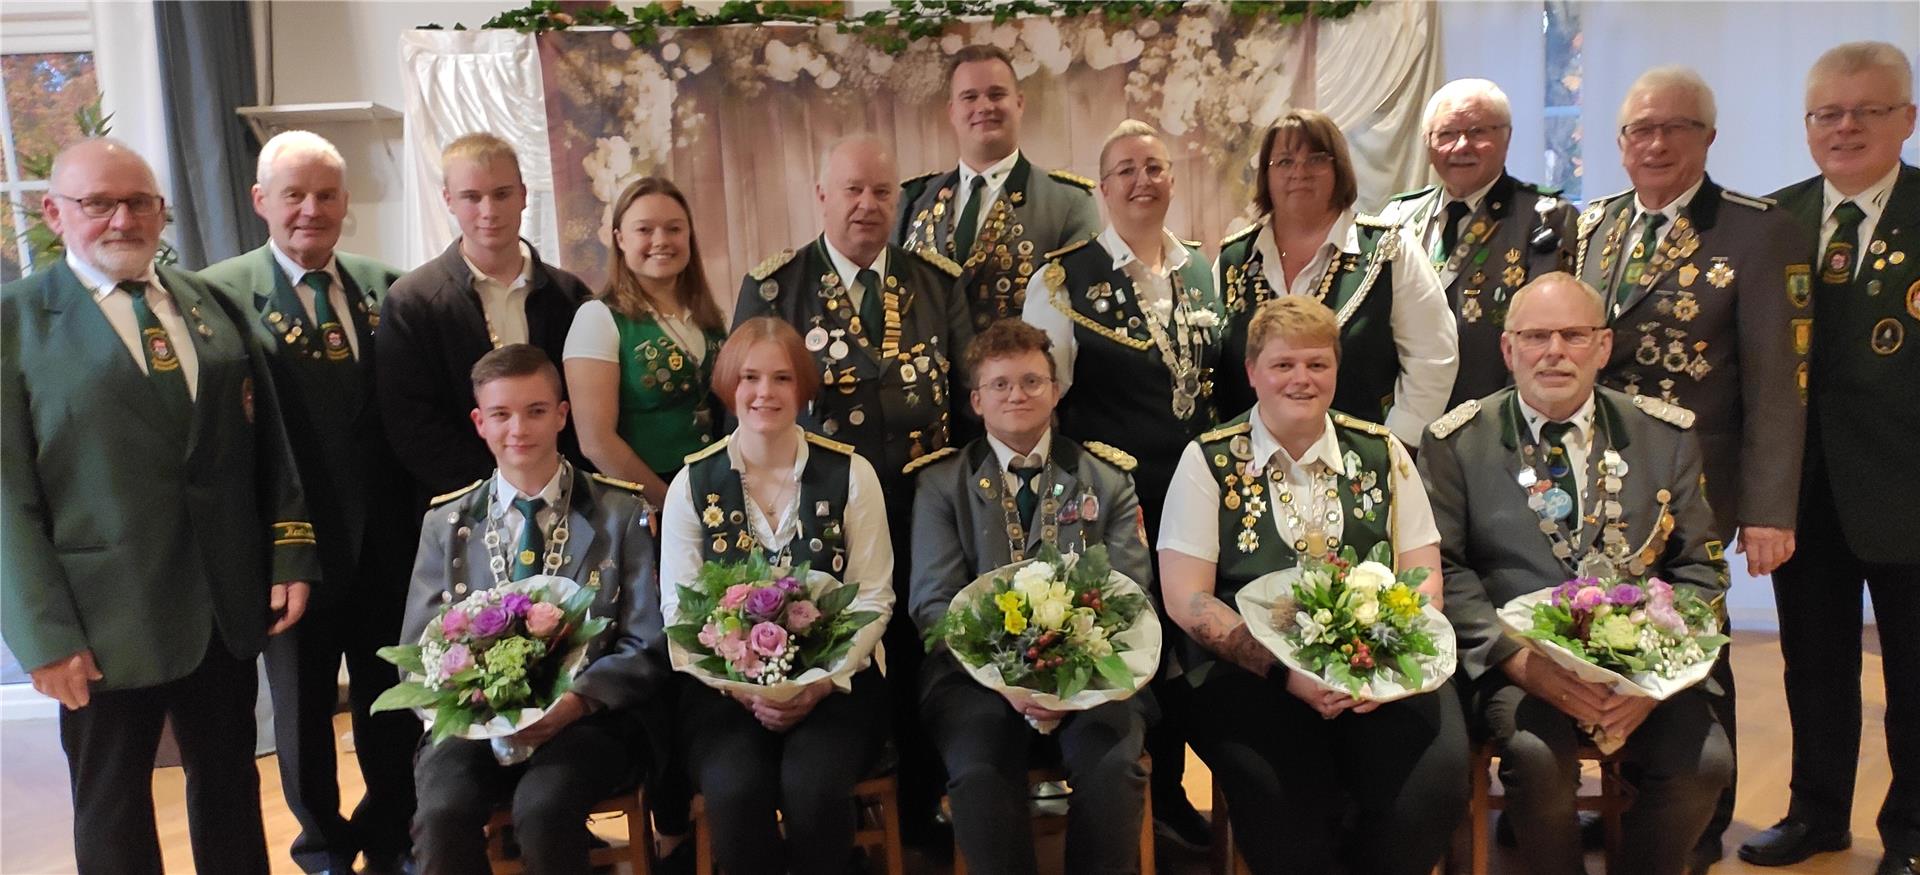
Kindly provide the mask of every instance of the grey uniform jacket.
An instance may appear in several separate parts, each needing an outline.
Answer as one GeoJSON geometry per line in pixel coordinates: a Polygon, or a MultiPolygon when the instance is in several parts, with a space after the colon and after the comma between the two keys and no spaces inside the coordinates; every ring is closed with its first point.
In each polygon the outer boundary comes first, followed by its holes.
{"type": "MultiPolygon", "coordinates": [[[[1560,192],[1526,183],[1504,173],[1490,187],[1478,208],[1466,220],[1455,252],[1441,253],[1434,263],[1455,318],[1459,342],[1459,368],[1448,407],[1480,397],[1511,383],[1498,345],[1507,309],[1514,293],[1534,276],[1572,268],[1576,213],[1571,204],[1557,196],[1560,192]]],[[[1443,188],[1432,186],[1392,197],[1379,213],[1380,219],[1406,228],[1415,240],[1420,240],[1441,207],[1443,188]]]]}
{"type": "MultiPolygon", "coordinates": [[[[588,647],[588,663],[575,680],[572,690],[610,709],[645,705],[664,691],[669,672],[665,651],[654,544],[638,492],[575,469],[569,503],[568,536],[559,575],[600,590],[590,613],[615,621],[588,647]]],[[[487,512],[493,481],[491,476],[457,492],[434,499],[426,513],[400,641],[413,644],[444,605],[493,586],[486,543],[487,512]]]]}
{"type": "Polygon", "coordinates": [[[1718,537],[1730,539],[1737,524],[1790,528],[1795,525],[1805,423],[1805,348],[1794,345],[1793,320],[1811,317],[1809,258],[1814,245],[1809,233],[1769,201],[1724,190],[1707,178],[1667,232],[1639,286],[1620,304],[1614,304],[1614,285],[1634,244],[1632,190],[1598,200],[1581,215],[1577,259],[1580,277],[1601,291],[1612,307],[1613,351],[1599,378],[1603,384],[1633,394],[1648,394],[1688,408],[1698,414],[1697,432],[1706,463],[1707,487],[1718,537]]]}
{"type": "MultiPolygon", "coordinates": [[[[1522,465],[1517,447],[1532,439],[1526,425],[1508,413],[1511,387],[1455,408],[1431,425],[1417,460],[1441,538],[1444,610],[1456,631],[1460,671],[1477,680],[1522,646],[1505,636],[1494,613],[1510,599],[1570,580],[1575,572],[1552,553],[1551,544],[1516,477],[1522,465]]],[[[1674,584],[1696,586],[1702,598],[1714,599],[1728,586],[1722,546],[1712,531],[1712,519],[1699,488],[1702,454],[1694,434],[1673,422],[1687,420],[1687,412],[1651,399],[1638,400],[1609,389],[1596,388],[1597,421],[1611,424],[1604,439],[1596,423],[1595,443],[1606,439],[1628,464],[1619,495],[1627,543],[1637,550],[1648,544],[1656,556],[1646,572],[1674,584]],[[1661,520],[1660,491],[1669,493],[1673,530],[1663,540],[1653,533],[1661,520]]],[[[1597,542],[1600,525],[1584,525],[1576,542],[1597,542]]]]}
{"type": "MultiPolygon", "coordinates": [[[[1005,493],[1004,475],[987,439],[981,437],[960,450],[944,450],[926,464],[912,466],[917,475],[912,535],[911,617],[923,634],[944,616],[956,594],[977,576],[1012,562],[1006,519],[1000,496],[1005,493]]],[[[1152,569],[1131,474],[1133,458],[1104,444],[1081,445],[1053,432],[1046,471],[1063,499],[1055,546],[1064,553],[1107,544],[1112,567],[1147,589],[1150,585],[1152,569]]],[[[1023,549],[1029,558],[1041,548],[1040,526],[1030,526],[1023,549]]],[[[929,661],[928,672],[959,670],[951,659],[929,661]]]]}

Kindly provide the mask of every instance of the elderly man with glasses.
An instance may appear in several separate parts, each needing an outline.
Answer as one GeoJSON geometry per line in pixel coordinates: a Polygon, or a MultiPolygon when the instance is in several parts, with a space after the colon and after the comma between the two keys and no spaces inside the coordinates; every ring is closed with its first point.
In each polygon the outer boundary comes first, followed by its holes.
{"type": "MultiPolygon", "coordinates": [[[[1620,108],[1618,146],[1633,189],[1595,201],[1580,218],[1576,263],[1577,275],[1602,293],[1615,339],[1599,379],[1605,386],[1683,406],[1697,414],[1715,540],[1737,544],[1751,576],[1769,575],[1792,555],[1805,415],[1806,361],[1811,312],[1811,235],[1771,202],[1718,187],[1706,174],[1707,153],[1716,136],[1714,94],[1697,73],[1683,67],[1662,67],[1645,72],[1630,88],[1620,108]]],[[[1720,837],[1731,818],[1733,798],[1730,787],[1691,862],[1696,873],[1722,856],[1720,837]]],[[[1726,694],[1714,707],[1734,740],[1733,680],[1724,649],[1715,674],[1726,694]]]]}

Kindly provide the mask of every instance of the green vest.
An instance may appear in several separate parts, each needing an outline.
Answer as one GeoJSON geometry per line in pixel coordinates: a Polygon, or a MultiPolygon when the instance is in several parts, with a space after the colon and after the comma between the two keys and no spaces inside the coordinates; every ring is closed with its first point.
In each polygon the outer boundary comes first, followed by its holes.
{"type": "MultiPolygon", "coordinates": [[[[847,550],[843,523],[849,488],[849,473],[853,448],[808,432],[805,439],[812,445],[799,484],[799,531],[783,550],[791,564],[809,563],[814,569],[838,576],[845,573],[847,550]]],[[[732,467],[726,447],[731,437],[722,439],[688,459],[690,494],[703,528],[702,558],[709,561],[736,562],[746,559],[750,551],[764,548],[746,519],[744,490],[739,472],[732,467]]]]}
{"type": "Polygon", "coordinates": [[[704,355],[697,361],[673,340],[652,316],[637,319],[611,312],[619,334],[621,357],[617,432],[649,468],[664,479],[671,479],[681,466],[685,457],[712,443],[713,414],[708,403],[713,365],[725,333],[715,330],[703,330],[704,355]]]}

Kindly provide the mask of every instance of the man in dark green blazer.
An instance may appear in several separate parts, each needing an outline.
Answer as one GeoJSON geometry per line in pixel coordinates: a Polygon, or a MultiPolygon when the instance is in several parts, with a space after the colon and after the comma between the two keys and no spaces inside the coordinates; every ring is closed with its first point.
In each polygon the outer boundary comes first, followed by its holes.
{"type": "Polygon", "coordinates": [[[152,808],[150,772],[165,719],[171,719],[188,777],[190,826],[196,867],[204,872],[265,873],[268,869],[254,762],[255,657],[269,638],[297,622],[319,570],[315,542],[264,354],[227,298],[191,274],[152,264],[166,212],[150,167],[122,143],[98,138],[70,146],[56,159],[42,207],[67,256],[0,290],[0,526],[0,633],[43,693],[61,700],[60,730],[73,781],[76,859],[81,873],[160,872],[161,855],[152,808]]]}
{"type": "Polygon", "coordinates": [[[1783,820],[1742,845],[1738,855],[1750,864],[1784,866],[1849,845],[1861,726],[1862,586],[1872,596],[1886,688],[1886,731],[1893,778],[1877,819],[1885,854],[1877,873],[1914,873],[1920,852],[1920,555],[1920,508],[1911,497],[1920,490],[1920,472],[1907,453],[1920,427],[1920,408],[1908,395],[1920,381],[1920,170],[1900,161],[1901,146],[1912,137],[1916,122],[1910,61],[1901,50],[1885,42],[1857,42],[1829,49],[1814,65],[1805,100],[1807,142],[1820,174],[1775,193],[1782,211],[1818,240],[1811,282],[1796,290],[1795,342],[1810,346],[1806,451],[1802,471],[1797,552],[1773,577],[1793,741],[1791,803],[1783,820]]]}
{"type": "Polygon", "coordinates": [[[252,194],[256,212],[267,222],[271,241],[258,249],[209,267],[202,277],[226,288],[269,358],[282,416],[312,514],[324,577],[330,584],[312,598],[304,623],[269,643],[267,656],[281,783],[288,806],[301,826],[290,853],[305,872],[351,872],[356,854],[366,851],[369,872],[396,872],[410,852],[409,823],[414,805],[411,758],[420,736],[420,723],[405,712],[369,714],[372,701],[396,680],[392,667],[376,655],[377,648],[398,643],[414,540],[402,470],[385,441],[373,382],[381,303],[399,272],[385,264],[335,250],[349,203],[342,158],[332,144],[308,131],[287,131],[264,145],[252,194]],[[343,654],[347,660],[355,754],[367,790],[350,818],[341,817],[332,716],[338,700],[338,671],[343,654]]]}

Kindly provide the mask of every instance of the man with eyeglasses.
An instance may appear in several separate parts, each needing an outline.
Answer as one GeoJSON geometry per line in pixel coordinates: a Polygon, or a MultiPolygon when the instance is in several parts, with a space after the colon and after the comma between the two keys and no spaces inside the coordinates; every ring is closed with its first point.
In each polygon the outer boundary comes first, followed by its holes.
{"type": "Polygon", "coordinates": [[[191,790],[187,799],[194,863],[199,872],[264,873],[269,871],[255,763],[256,657],[268,640],[299,621],[321,566],[266,358],[243,313],[216,288],[191,274],[153,263],[167,215],[150,165],[121,142],[95,138],[69,146],[56,157],[41,207],[66,256],[0,289],[0,532],[6,572],[0,579],[0,632],[39,692],[60,701],[60,735],[72,778],[75,854],[80,873],[158,873],[163,863],[153,810],[152,769],[164,722],[170,719],[191,790]]]}
{"type": "Polygon", "coordinates": [[[1456,319],[1459,365],[1448,406],[1483,396],[1509,383],[1509,376],[1499,354],[1499,339],[1512,295],[1531,277],[1571,267],[1576,212],[1558,191],[1518,180],[1504,170],[1512,131],[1509,99],[1495,83],[1484,79],[1462,79],[1447,83],[1433,95],[1426,106],[1424,128],[1429,160],[1441,183],[1392,197],[1380,212],[1382,220],[1405,228],[1432,261],[1456,319]]]}
{"type": "MultiPolygon", "coordinates": [[[[1714,94],[1696,72],[1682,67],[1661,67],[1642,74],[1620,105],[1618,146],[1633,189],[1595,201],[1580,217],[1576,272],[1607,297],[1616,342],[1601,375],[1602,384],[1684,406],[1697,414],[1715,537],[1746,554],[1749,575],[1768,575],[1792,555],[1805,413],[1805,343],[1796,343],[1793,320],[1809,316],[1811,237],[1770,201],[1723,189],[1706,174],[1707,153],[1716,136],[1714,94]]],[[[1733,792],[1730,787],[1694,855],[1694,871],[1700,871],[1723,855],[1720,838],[1732,818],[1733,792]]],[[[1729,647],[1714,670],[1726,694],[1716,711],[1737,746],[1729,647]]]]}
{"type": "MultiPolygon", "coordinates": [[[[917,473],[912,538],[911,617],[924,634],[944,616],[957,593],[978,576],[1033,554],[1048,542],[1065,554],[1104,544],[1114,569],[1145,586],[1152,572],[1132,476],[1134,458],[1102,442],[1077,443],[1051,428],[1059,393],[1047,333],[1015,318],[995,322],[975,338],[966,355],[971,405],[984,421],[987,434],[962,448],[945,448],[908,466],[917,473]]],[[[922,724],[945,760],[956,842],[970,870],[1011,875],[1037,872],[1029,811],[1028,767],[1055,761],[1064,765],[1074,791],[1066,838],[1070,872],[1138,872],[1139,835],[1147,776],[1138,762],[1153,701],[1149,693],[1079,712],[1058,712],[1011,700],[973,681],[944,646],[928,656],[918,679],[922,724]],[[1043,736],[1034,727],[1055,722],[1058,730],[1043,736]]]]}
{"type": "Polygon", "coordinates": [[[248,316],[248,328],[269,355],[288,433],[313,512],[327,589],[316,595],[303,624],[270,642],[267,655],[282,790],[300,829],[289,852],[303,871],[347,873],[364,849],[369,873],[401,872],[412,844],[408,829],[414,806],[412,760],[422,727],[408,712],[368,713],[374,700],[398,680],[392,665],[377,657],[378,647],[397,644],[414,548],[403,470],[386,443],[374,394],[375,345],[382,301],[400,272],[377,261],[336,250],[349,204],[343,156],[316,133],[295,130],[277,134],[261,148],[252,195],[255,211],[266,221],[271,240],[260,248],[206,268],[202,277],[225,287],[248,316]],[[334,722],[342,657],[347,661],[355,755],[367,791],[346,818],[340,814],[334,722]]]}
{"type": "Polygon", "coordinates": [[[1920,313],[1920,171],[1900,161],[1901,147],[1915,131],[1911,65],[1903,51],[1885,42],[1854,42],[1835,47],[1818,58],[1807,78],[1807,143],[1820,174],[1775,193],[1782,209],[1810,235],[1818,233],[1810,312],[1802,305],[1795,314],[1796,338],[1809,331],[1808,420],[1796,553],[1774,576],[1788,709],[1793,731],[1791,802],[1784,819],[1741,846],[1739,857],[1756,865],[1786,866],[1819,852],[1848,848],[1863,709],[1860,688],[1863,584],[1873,601],[1886,693],[1885,729],[1893,778],[1877,819],[1884,852],[1877,875],[1920,872],[1920,657],[1920,514],[1911,497],[1920,490],[1920,473],[1906,453],[1920,427],[1920,406],[1902,398],[1920,383],[1920,313]]]}
{"type": "Polygon", "coordinates": [[[965,268],[957,284],[967,298],[976,332],[995,320],[1021,314],[1028,283],[1046,252],[1095,236],[1101,224],[1091,191],[1095,182],[1065,171],[1039,171],[1017,147],[1025,105],[1010,54],[995,45],[983,44],[963,47],[947,61],[948,115],[961,156],[956,168],[909,179],[901,185],[899,219],[892,242],[909,249],[935,252],[965,268]]]}
{"type": "Polygon", "coordinates": [[[1608,573],[1655,577],[1715,600],[1727,587],[1726,567],[1700,483],[1702,458],[1692,413],[1648,395],[1631,395],[1594,385],[1615,341],[1600,292],[1566,273],[1554,272],[1530,281],[1511,300],[1500,348],[1515,385],[1457,406],[1432,424],[1417,461],[1440,533],[1445,613],[1455,628],[1459,660],[1456,682],[1462,683],[1470,719],[1493,740],[1524,872],[1584,873],[1574,797],[1581,779],[1577,753],[1591,725],[1625,741],[1620,754],[1637,773],[1635,800],[1623,817],[1624,853],[1634,872],[1679,875],[1733,771],[1731,743],[1710,705],[1711,680],[1660,702],[1584,681],[1526,647],[1504,631],[1495,611],[1512,599],[1571,578],[1608,573]]]}

